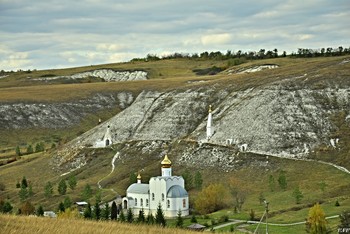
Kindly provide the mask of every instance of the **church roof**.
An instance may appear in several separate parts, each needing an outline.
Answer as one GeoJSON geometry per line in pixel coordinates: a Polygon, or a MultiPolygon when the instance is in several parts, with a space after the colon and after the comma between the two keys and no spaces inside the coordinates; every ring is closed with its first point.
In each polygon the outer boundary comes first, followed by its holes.
{"type": "Polygon", "coordinates": [[[159,180],[166,180],[164,181],[173,180],[171,181],[176,180],[183,179],[183,177],[181,176],[157,176],[155,177],[151,177],[151,181],[152,179],[154,180],[158,179],[159,180]]]}
{"type": "Polygon", "coordinates": [[[188,197],[188,194],[186,190],[182,187],[178,185],[174,185],[170,187],[167,193],[167,197],[170,198],[175,198],[188,197]]]}
{"type": "Polygon", "coordinates": [[[148,194],[149,192],[149,184],[135,183],[131,185],[130,185],[127,190],[127,193],[131,193],[144,194],[148,194]]]}

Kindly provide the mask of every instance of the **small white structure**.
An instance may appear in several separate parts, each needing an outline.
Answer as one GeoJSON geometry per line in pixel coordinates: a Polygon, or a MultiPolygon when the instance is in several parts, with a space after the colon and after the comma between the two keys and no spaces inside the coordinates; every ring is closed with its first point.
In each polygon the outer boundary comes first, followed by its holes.
{"type": "Polygon", "coordinates": [[[212,121],[212,112],[211,107],[213,106],[209,105],[209,110],[207,124],[207,130],[206,134],[207,136],[207,140],[209,140],[212,136],[214,133],[214,129],[212,121]]]}
{"type": "Polygon", "coordinates": [[[189,215],[189,199],[188,194],[184,187],[184,179],[180,176],[172,176],[171,160],[170,162],[167,155],[165,155],[164,159],[161,163],[161,172],[162,176],[153,177],[149,179],[149,184],[141,183],[141,178],[140,173],[137,178],[137,182],[128,187],[126,197],[123,198],[123,209],[127,209],[131,208],[134,214],[138,215],[142,208],[147,216],[149,212],[155,215],[159,204],[160,204],[164,213],[165,217],[176,217],[178,212],[181,211],[182,215],[185,216],[189,215]]]}
{"type": "Polygon", "coordinates": [[[339,142],[339,138],[334,138],[336,139],[330,139],[330,143],[333,148],[336,148],[336,146],[339,142]]]}
{"type": "Polygon", "coordinates": [[[248,144],[243,144],[239,146],[240,151],[242,152],[246,152],[247,150],[248,144]]]}
{"type": "Polygon", "coordinates": [[[96,148],[101,148],[106,147],[110,145],[112,145],[113,141],[112,140],[112,136],[110,131],[110,127],[108,124],[106,132],[101,140],[97,141],[95,145],[96,148]]]}
{"type": "Polygon", "coordinates": [[[55,212],[53,211],[44,211],[43,217],[44,216],[45,217],[56,218],[57,216],[55,212]]]}

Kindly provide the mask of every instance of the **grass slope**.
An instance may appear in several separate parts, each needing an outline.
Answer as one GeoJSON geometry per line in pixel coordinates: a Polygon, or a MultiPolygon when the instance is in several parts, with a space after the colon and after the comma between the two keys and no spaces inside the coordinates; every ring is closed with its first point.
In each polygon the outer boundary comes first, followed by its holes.
{"type": "Polygon", "coordinates": [[[125,233],[150,233],[173,234],[183,233],[185,234],[198,233],[183,229],[167,228],[158,227],[154,225],[151,226],[147,225],[134,225],[115,222],[98,221],[100,222],[75,219],[54,219],[38,217],[27,217],[19,216],[1,215],[0,213],[0,233],[15,234],[37,233],[44,234],[60,234],[64,233],[69,234],[76,234],[114,233],[124,234],[125,233]]]}

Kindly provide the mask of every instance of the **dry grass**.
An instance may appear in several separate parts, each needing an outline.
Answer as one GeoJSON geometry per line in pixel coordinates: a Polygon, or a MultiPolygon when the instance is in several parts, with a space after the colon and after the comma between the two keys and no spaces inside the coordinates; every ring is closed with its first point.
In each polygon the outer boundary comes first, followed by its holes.
{"type": "Polygon", "coordinates": [[[0,215],[0,233],[15,234],[40,233],[57,234],[78,234],[82,233],[86,234],[91,233],[95,234],[98,233],[116,233],[120,234],[129,233],[157,233],[161,234],[196,233],[183,229],[167,228],[163,228],[155,226],[128,224],[121,223],[110,221],[98,221],[100,222],[77,219],[55,219],[40,217],[17,216],[5,215],[0,215]]]}
{"type": "Polygon", "coordinates": [[[55,102],[85,98],[96,92],[107,92],[130,91],[137,94],[143,90],[152,90],[165,91],[171,89],[178,89],[192,87],[201,87],[210,85],[213,82],[223,87],[232,86],[239,90],[247,88],[270,84],[275,81],[288,80],[299,83],[302,81],[306,85],[321,86],[325,83],[336,83],[341,84],[350,82],[346,78],[350,69],[350,63],[340,65],[340,62],[350,57],[345,57],[335,57],[304,59],[282,58],[250,61],[232,68],[237,69],[265,64],[276,64],[280,66],[278,69],[269,70],[248,74],[237,74],[229,75],[224,72],[214,76],[196,76],[192,69],[209,68],[213,66],[222,67],[226,66],[227,61],[210,61],[179,59],[148,62],[141,62],[103,65],[55,70],[50,70],[38,71],[30,73],[21,72],[12,74],[7,78],[0,80],[0,102],[12,102],[19,101],[30,102],[34,101],[55,102]],[[71,84],[48,84],[45,82],[30,82],[26,77],[30,76],[33,78],[42,76],[46,74],[61,75],[68,75],[103,68],[121,70],[144,70],[148,72],[150,80],[142,81],[112,82],[87,83],[71,84]],[[210,82],[192,83],[188,82],[198,80],[204,80],[210,82]],[[303,78],[295,78],[308,73],[307,81],[303,78]]]}

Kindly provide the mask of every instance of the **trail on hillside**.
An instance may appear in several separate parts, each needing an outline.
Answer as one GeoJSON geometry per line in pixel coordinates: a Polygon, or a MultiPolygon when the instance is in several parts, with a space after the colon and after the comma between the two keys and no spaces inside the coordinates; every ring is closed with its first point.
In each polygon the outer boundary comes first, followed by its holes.
{"type": "MultiPolygon", "coordinates": [[[[109,174],[105,176],[97,182],[98,187],[99,189],[103,189],[103,188],[100,183],[105,179],[108,177],[114,172],[115,168],[115,160],[119,158],[120,158],[120,156],[119,152],[117,152],[112,159],[111,163],[112,167],[111,172],[109,174]]],[[[109,189],[116,194],[119,194],[113,189],[109,189]]]]}

